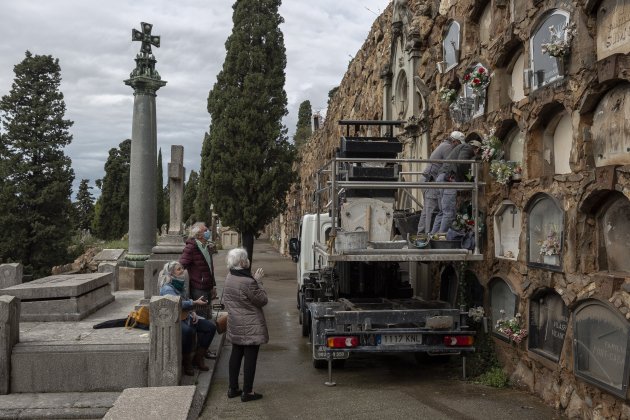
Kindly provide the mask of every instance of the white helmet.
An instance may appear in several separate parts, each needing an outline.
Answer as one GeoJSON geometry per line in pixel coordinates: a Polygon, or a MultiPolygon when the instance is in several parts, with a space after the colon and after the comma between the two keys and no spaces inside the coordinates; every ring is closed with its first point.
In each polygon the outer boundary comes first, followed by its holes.
{"type": "Polygon", "coordinates": [[[459,141],[461,143],[465,143],[465,134],[460,131],[454,131],[452,132],[451,132],[449,137],[453,140],[459,141]]]}

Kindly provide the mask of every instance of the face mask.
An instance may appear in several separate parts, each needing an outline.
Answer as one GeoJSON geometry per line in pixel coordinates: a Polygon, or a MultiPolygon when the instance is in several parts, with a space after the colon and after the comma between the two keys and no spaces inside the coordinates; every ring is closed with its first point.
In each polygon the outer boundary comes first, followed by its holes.
{"type": "Polygon", "coordinates": [[[209,230],[208,230],[206,231],[205,231],[203,236],[205,240],[210,240],[211,234],[209,230]]]}
{"type": "Polygon", "coordinates": [[[178,279],[173,277],[171,281],[172,286],[177,290],[177,291],[182,292],[184,288],[184,280],[178,279]]]}

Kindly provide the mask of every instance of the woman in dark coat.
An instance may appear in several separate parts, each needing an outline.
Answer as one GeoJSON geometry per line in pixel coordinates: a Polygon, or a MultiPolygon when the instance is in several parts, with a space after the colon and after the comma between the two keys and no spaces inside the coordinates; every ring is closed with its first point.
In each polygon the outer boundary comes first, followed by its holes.
{"type": "MultiPolygon", "coordinates": [[[[190,236],[186,243],[185,247],[179,260],[180,264],[187,270],[190,282],[190,297],[195,300],[204,297],[209,302],[216,297],[216,281],[215,283],[212,255],[217,252],[212,242],[210,242],[210,232],[203,222],[198,222],[191,227],[190,236]]],[[[210,318],[209,314],[205,313],[206,318],[210,318]]]]}
{"type": "Polygon", "coordinates": [[[240,395],[243,402],[255,400],[262,398],[261,394],[253,392],[253,383],[255,375],[257,358],[260,345],[267,343],[269,338],[265,319],[262,308],[268,303],[266,291],[263,289],[261,279],[264,275],[264,271],[260,268],[252,275],[250,269],[250,262],[245,248],[236,248],[229,251],[226,259],[229,272],[226,279],[223,294],[223,302],[228,313],[227,332],[227,338],[232,342],[232,351],[229,363],[229,384],[228,397],[233,398],[240,395]],[[239,389],[238,378],[243,358],[244,362],[243,370],[244,376],[243,390],[239,389]]]}

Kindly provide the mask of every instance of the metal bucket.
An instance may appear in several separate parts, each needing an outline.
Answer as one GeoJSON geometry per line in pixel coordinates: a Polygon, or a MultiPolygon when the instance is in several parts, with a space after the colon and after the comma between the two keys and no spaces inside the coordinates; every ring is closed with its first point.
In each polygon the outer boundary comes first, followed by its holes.
{"type": "Polygon", "coordinates": [[[337,236],[335,242],[335,247],[337,251],[346,251],[362,249],[366,249],[368,240],[368,231],[357,231],[349,232],[341,230],[337,230],[337,236]]]}

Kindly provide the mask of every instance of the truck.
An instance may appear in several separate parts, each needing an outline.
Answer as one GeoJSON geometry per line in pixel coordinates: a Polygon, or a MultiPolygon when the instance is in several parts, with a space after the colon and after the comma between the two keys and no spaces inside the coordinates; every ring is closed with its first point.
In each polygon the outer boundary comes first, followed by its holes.
{"type": "Polygon", "coordinates": [[[477,180],[478,164],[470,160],[473,182],[424,182],[417,171],[408,170],[435,161],[399,158],[403,146],[392,132],[402,121],[340,121],[343,133],[335,155],[317,171],[313,202],[316,211],[302,216],[298,236],[289,240],[289,251],[297,265],[297,304],[302,333],[310,342],[314,368],[328,368],[329,378],[327,384],[332,386],[332,366],[343,366],[346,359],[356,353],[408,352],[421,357],[428,356],[460,355],[465,377],[465,355],[474,351],[475,332],[468,327],[466,308],[455,308],[447,302],[420,296],[413,291],[417,280],[409,276],[410,264],[482,260],[476,229],[474,249],[453,248],[441,249],[413,239],[417,223],[405,226],[407,214],[397,209],[402,197],[410,197],[420,206],[411,189],[450,188],[469,191],[472,196],[472,219],[479,220],[478,196],[481,183],[477,180]]]}

